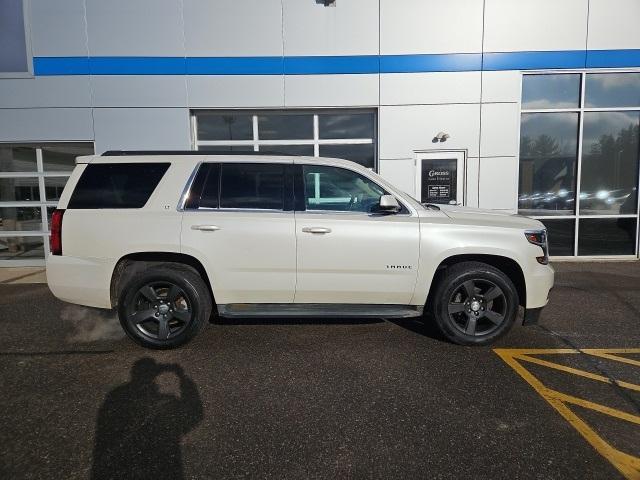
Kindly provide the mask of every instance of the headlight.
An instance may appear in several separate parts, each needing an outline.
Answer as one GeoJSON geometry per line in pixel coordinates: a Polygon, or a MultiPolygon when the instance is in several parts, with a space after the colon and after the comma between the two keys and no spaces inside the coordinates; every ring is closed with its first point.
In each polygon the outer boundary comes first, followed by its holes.
{"type": "Polygon", "coordinates": [[[546,265],[549,263],[548,252],[548,238],[546,230],[528,230],[524,233],[526,238],[529,243],[536,245],[542,248],[543,256],[536,257],[539,264],[546,265]]]}

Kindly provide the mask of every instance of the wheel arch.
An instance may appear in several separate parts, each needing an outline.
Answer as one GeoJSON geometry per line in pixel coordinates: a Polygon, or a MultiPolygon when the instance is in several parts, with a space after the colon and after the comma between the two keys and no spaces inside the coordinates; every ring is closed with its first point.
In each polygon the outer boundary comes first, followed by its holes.
{"type": "Polygon", "coordinates": [[[459,263],[472,261],[485,263],[494,267],[501,271],[511,279],[517,291],[519,303],[522,307],[526,305],[526,283],[524,273],[518,262],[512,258],[504,256],[491,254],[458,254],[445,258],[437,267],[428,293],[426,305],[428,309],[432,304],[434,292],[442,279],[447,268],[459,263]]]}
{"type": "Polygon", "coordinates": [[[212,287],[208,274],[202,263],[196,257],[182,253],[150,251],[151,252],[137,252],[128,254],[120,258],[115,265],[112,275],[110,287],[110,296],[112,308],[116,307],[118,302],[118,294],[122,285],[130,275],[140,270],[164,263],[176,263],[185,265],[190,267],[197,271],[205,283],[211,296],[212,304],[216,305],[212,287]]]}

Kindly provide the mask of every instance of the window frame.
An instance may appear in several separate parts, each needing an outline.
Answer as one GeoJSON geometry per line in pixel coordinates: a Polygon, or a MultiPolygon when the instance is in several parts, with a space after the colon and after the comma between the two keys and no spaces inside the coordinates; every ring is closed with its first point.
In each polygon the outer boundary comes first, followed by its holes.
{"type": "Polygon", "coordinates": [[[81,144],[95,151],[95,145],[93,141],[79,140],[71,140],[67,141],[43,142],[0,142],[0,147],[17,146],[35,149],[36,163],[36,169],[32,171],[0,171],[0,178],[4,179],[23,178],[38,178],[38,184],[39,200],[29,201],[0,201],[0,207],[36,207],[41,209],[41,220],[42,228],[36,231],[0,230],[0,238],[15,237],[43,237],[44,249],[44,258],[32,259],[0,259],[0,267],[25,266],[44,266],[46,259],[50,253],[49,248],[50,226],[49,227],[48,209],[56,208],[59,201],[47,200],[45,178],[67,178],[71,176],[73,169],[65,171],[61,170],[57,171],[44,169],[43,148],[68,144],[81,144]]]}
{"type": "MultiPolygon", "coordinates": [[[[640,258],[640,153],[638,160],[639,164],[638,168],[636,210],[636,214],[580,214],[580,199],[582,175],[584,128],[585,113],[598,112],[623,112],[627,111],[636,112],[640,111],[640,106],[626,107],[585,107],[586,79],[589,74],[610,74],[640,73],[639,69],[620,69],[592,70],[586,69],[549,70],[533,70],[521,72],[520,79],[519,125],[517,175],[519,183],[520,173],[520,158],[519,154],[522,128],[522,115],[530,113],[578,113],[577,161],[575,179],[576,184],[575,193],[575,213],[568,215],[526,215],[531,218],[543,221],[564,220],[573,220],[574,224],[573,255],[553,256],[552,259],[593,259],[602,258],[633,259],[640,258]],[[579,255],[579,227],[581,219],[616,219],[619,218],[636,218],[636,230],[635,249],[632,255],[625,254],[615,255],[579,255]],[[554,108],[537,108],[531,109],[523,108],[522,103],[523,82],[526,76],[573,74],[580,74],[580,82],[579,103],[576,107],[554,108]]],[[[519,213],[518,203],[520,192],[519,190],[516,200],[516,208],[519,213]]]]}
{"type": "MultiPolygon", "coordinates": [[[[327,109],[213,109],[199,109],[191,110],[192,142],[194,150],[198,150],[202,147],[209,146],[230,147],[237,146],[252,147],[254,152],[260,152],[260,146],[313,146],[313,157],[320,157],[320,147],[324,145],[373,145],[373,171],[377,172],[379,168],[378,147],[378,114],[376,108],[366,108],[356,109],[352,108],[336,109],[327,108],[327,109]],[[204,115],[208,113],[222,115],[227,114],[231,115],[235,114],[248,115],[252,116],[252,126],[253,138],[249,140],[202,140],[198,138],[198,115],[204,115]],[[308,139],[263,140],[259,138],[260,134],[258,116],[269,115],[297,115],[313,115],[313,137],[308,139]],[[372,138],[342,138],[326,139],[320,138],[319,116],[325,114],[343,115],[354,114],[371,114],[373,121],[373,133],[372,138]]],[[[214,152],[221,155],[225,152],[214,152]]],[[[250,155],[250,151],[246,153],[250,155]]]]}
{"type": "MultiPolygon", "coordinates": [[[[33,61],[33,52],[31,38],[31,26],[29,20],[31,17],[31,0],[22,0],[22,9],[25,41],[26,71],[4,72],[0,71],[0,79],[17,79],[34,78],[33,61]]],[[[66,143],[64,142],[50,142],[53,143],[66,143]]]]}

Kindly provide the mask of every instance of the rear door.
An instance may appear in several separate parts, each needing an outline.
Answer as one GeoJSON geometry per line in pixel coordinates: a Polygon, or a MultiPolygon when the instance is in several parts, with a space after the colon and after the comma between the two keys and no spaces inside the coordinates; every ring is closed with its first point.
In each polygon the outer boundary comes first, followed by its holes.
{"type": "Polygon", "coordinates": [[[398,214],[384,214],[377,211],[380,196],[387,193],[384,188],[361,173],[337,166],[304,164],[297,166],[296,197],[296,226],[298,270],[295,303],[399,304],[408,305],[414,292],[419,258],[419,218],[405,206],[398,214]],[[299,189],[303,191],[302,200],[298,194],[299,189]]]}
{"type": "Polygon", "coordinates": [[[292,161],[257,162],[253,160],[201,164],[184,207],[181,239],[183,252],[201,259],[208,271],[216,302],[220,305],[238,303],[292,303],[294,298],[296,274],[295,224],[292,201],[292,161]]]}

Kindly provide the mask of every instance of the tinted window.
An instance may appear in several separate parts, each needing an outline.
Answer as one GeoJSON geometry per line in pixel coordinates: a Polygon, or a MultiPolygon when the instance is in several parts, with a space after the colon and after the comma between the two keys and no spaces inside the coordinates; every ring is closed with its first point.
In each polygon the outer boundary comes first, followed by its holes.
{"type": "Polygon", "coordinates": [[[199,140],[253,140],[253,124],[252,115],[229,113],[218,113],[216,114],[199,114],[197,124],[197,134],[199,140]]]}
{"type": "Polygon", "coordinates": [[[374,115],[371,113],[355,113],[353,114],[322,114],[318,115],[319,131],[319,138],[324,139],[366,138],[374,138],[374,115]]]}
{"type": "Polygon", "coordinates": [[[522,115],[521,126],[519,189],[519,212],[528,215],[563,215],[575,213],[575,183],[577,162],[578,113],[528,113],[522,115]]]}
{"type": "Polygon", "coordinates": [[[284,182],[284,165],[278,164],[260,164],[239,163],[235,164],[221,164],[220,208],[238,208],[283,210],[284,182]]]}
{"type": "Polygon", "coordinates": [[[91,164],[86,167],[71,197],[68,208],[83,209],[124,208],[140,208],[144,206],[169,167],[170,163],[115,163],[113,164],[91,164]]]}
{"type": "Polygon", "coordinates": [[[549,247],[549,255],[554,256],[570,256],[574,255],[575,229],[575,219],[544,219],[540,221],[547,227],[549,247]]]}
{"type": "Polygon", "coordinates": [[[313,139],[313,116],[304,114],[266,114],[262,115],[258,115],[259,133],[260,140],[306,139],[313,139]]]}
{"type": "Polygon", "coordinates": [[[522,109],[528,109],[569,108],[576,108],[579,106],[580,92],[580,74],[558,74],[556,75],[526,75],[523,77],[522,98],[522,109]]]}
{"type": "Polygon", "coordinates": [[[636,107],[640,106],[640,73],[605,73],[603,74],[587,74],[586,78],[585,93],[585,107],[636,107]]]}
{"type": "Polygon", "coordinates": [[[635,214],[637,210],[637,190],[639,155],[640,112],[588,112],[584,113],[582,173],[581,177],[580,214],[635,214]]]}
{"type": "Polygon", "coordinates": [[[375,152],[373,144],[345,144],[341,145],[321,145],[319,149],[320,156],[325,157],[346,159],[357,163],[367,168],[373,169],[375,165],[375,152]]]}
{"type": "Polygon", "coordinates": [[[184,209],[213,208],[218,208],[219,204],[219,190],[220,164],[216,163],[203,163],[200,167],[192,184],[184,205],[184,209]]]}
{"type": "Polygon", "coordinates": [[[305,204],[306,210],[323,210],[353,212],[376,212],[380,197],[386,193],[383,188],[367,178],[355,172],[341,168],[311,165],[303,165],[303,172],[305,191],[305,204]]]}
{"type": "Polygon", "coordinates": [[[579,225],[578,255],[632,255],[635,253],[636,233],[636,218],[601,218],[596,219],[581,219],[579,225]]]}

